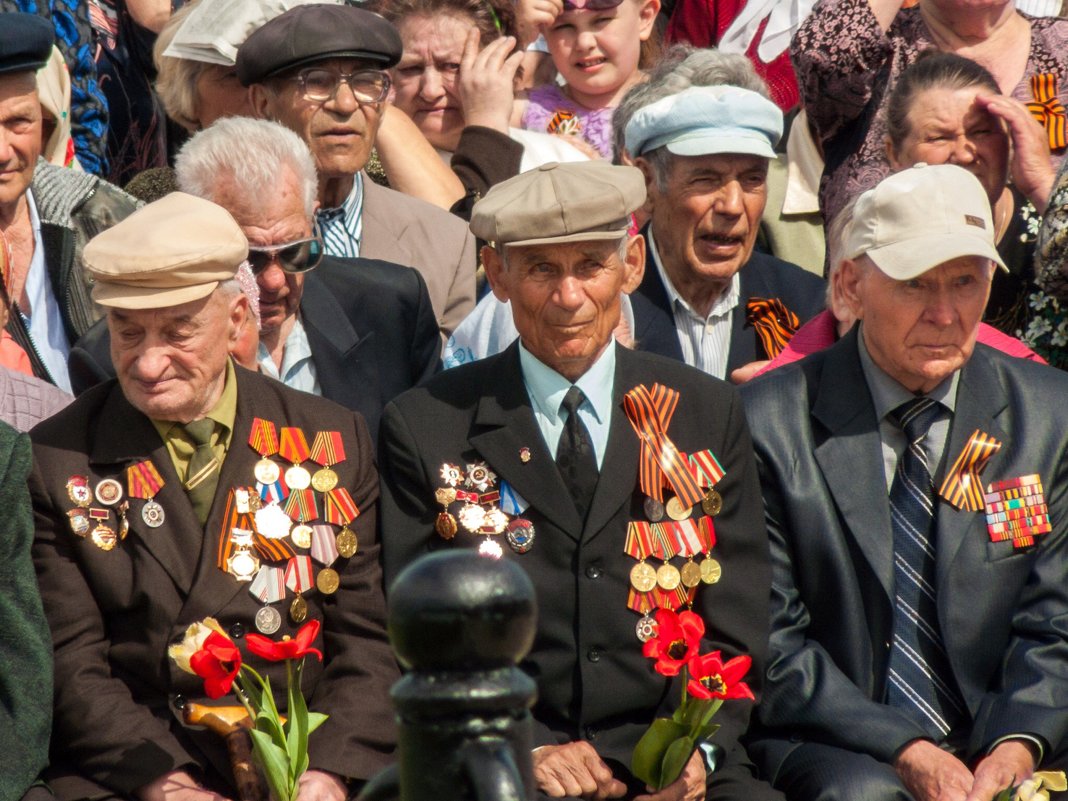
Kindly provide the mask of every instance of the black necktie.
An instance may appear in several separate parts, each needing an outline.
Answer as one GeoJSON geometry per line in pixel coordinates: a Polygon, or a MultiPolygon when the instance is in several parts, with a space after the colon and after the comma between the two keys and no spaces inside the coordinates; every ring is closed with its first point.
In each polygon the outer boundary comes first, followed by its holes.
{"type": "Polygon", "coordinates": [[[902,404],[888,416],[902,428],[906,437],[906,448],[899,460],[889,495],[893,538],[894,564],[894,590],[893,643],[890,651],[887,696],[889,704],[908,711],[936,741],[942,741],[967,714],[948,661],[937,615],[936,590],[936,541],[934,521],[935,493],[923,443],[939,411],[938,403],[925,396],[902,404]]]}
{"type": "Polygon", "coordinates": [[[568,414],[558,445],[556,456],[557,467],[573,499],[581,520],[585,520],[598,478],[598,465],[589,432],[577,411],[585,399],[584,393],[576,386],[572,386],[567,392],[560,406],[561,410],[566,410],[568,414]]]}

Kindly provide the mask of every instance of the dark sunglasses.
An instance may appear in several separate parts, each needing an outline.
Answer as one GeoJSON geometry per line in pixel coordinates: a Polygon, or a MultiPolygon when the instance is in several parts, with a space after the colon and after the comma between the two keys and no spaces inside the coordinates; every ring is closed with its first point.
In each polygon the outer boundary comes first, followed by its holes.
{"type": "Polygon", "coordinates": [[[599,11],[604,11],[618,7],[622,2],[622,0],[584,0],[584,2],[577,3],[570,0],[564,0],[563,5],[564,11],[580,10],[599,11]]]}
{"type": "Polygon", "coordinates": [[[320,230],[316,224],[312,237],[278,245],[261,247],[249,246],[248,260],[254,275],[259,275],[274,261],[285,273],[298,274],[310,271],[319,265],[325,253],[324,244],[320,230]]]}

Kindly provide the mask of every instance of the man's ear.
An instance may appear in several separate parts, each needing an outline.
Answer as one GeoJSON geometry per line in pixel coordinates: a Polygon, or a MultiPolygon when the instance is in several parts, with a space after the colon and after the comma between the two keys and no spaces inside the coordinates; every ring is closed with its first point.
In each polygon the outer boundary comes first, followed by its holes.
{"type": "Polygon", "coordinates": [[[832,280],[836,281],[834,297],[842,303],[854,319],[863,319],[863,310],[861,300],[861,287],[863,268],[855,259],[843,259],[837,276],[832,280]]]}
{"type": "Polygon", "coordinates": [[[621,290],[624,294],[632,294],[640,285],[644,275],[646,260],[645,238],[639,234],[630,238],[627,244],[626,256],[624,262],[625,275],[621,290]]]}
{"type": "Polygon", "coordinates": [[[481,248],[480,255],[487,277],[494,295],[502,302],[507,302],[509,298],[503,275],[505,268],[502,257],[494,247],[486,245],[481,248]]]}
{"type": "Polygon", "coordinates": [[[263,83],[257,83],[248,88],[248,94],[252,111],[252,116],[258,119],[270,120],[274,120],[273,107],[273,93],[263,83]]]}
{"type": "Polygon", "coordinates": [[[641,171],[645,180],[647,192],[646,199],[642,207],[648,215],[652,215],[654,208],[654,196],[656,193],[656,184],[655,173],[651,164],[643,157],[639,156],[633,160],[633,165],[641,171]]]}
{"type": "Polygon", "coordinates": [[[246,323],[247,316],[251,314],[248,297],[244,292],[240,292],[231,300],[229,308],[229,316],[228,345],[232,346],[236,344],[246,323]]]}

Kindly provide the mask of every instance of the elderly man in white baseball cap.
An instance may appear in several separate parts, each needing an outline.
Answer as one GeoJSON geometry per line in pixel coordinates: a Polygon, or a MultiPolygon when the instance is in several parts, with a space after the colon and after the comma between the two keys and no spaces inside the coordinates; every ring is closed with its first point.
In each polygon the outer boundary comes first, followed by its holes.
{"type": "Polygon", "coordinates": [[[842,268],[843,294],[860,324],[833,346],[758,379],[742,389],[761,472],[773,565],[771,653],[760,717],[766,728],[751,746],[752,757],[788,799],[911,801],[985,801],[1028,778],[1037,767],[1062,767],[1067,740],[1068,589],[1063,570],[1068,524],[1068,496],[1062,490],[1068,444],[1068,410],[1047,400],[1068,393],[1068,378],[1061,372],[975,344],[994,269],[1003,265],[996,251],[990,205],[978,179],[959,166],[921,164],[889,177],[859,198],[842,268]]]}

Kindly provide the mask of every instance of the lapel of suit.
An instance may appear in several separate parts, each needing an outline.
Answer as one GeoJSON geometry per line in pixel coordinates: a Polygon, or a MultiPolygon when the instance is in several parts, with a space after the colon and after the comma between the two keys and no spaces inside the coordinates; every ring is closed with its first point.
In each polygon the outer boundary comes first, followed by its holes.
{"type": "Polygon", "coordinates": [[[584,538],[589,539],[602,531],[621,506],[629,501],[633,493],[637,475],[640,443],[626,415],[623,403],[624,395],[643,381],[643,376],[635,374],[629,350],[616,346],[616,364],[609,435],[598,481],[584,528],[584,538]]]}
{"type": "Polygon", "coordinates": [[[756,359],[756,332],[746,327],[748,298],[766,296],[766,286],[761,276],[752,264],[743,265],[739,273],[739,297],[738,304],[731,312],[731,332],[727,364],[727,377],[735,369],[750,363],[756,359]]]}
{"type": "MultiPolygon", "coordinates": [[[[635,340],[637,349],[647,352],[657,353],[683,362],[683,356],[671,306],[666,290],[659,275],[651,249],[647,248],[646,264],[642,282],[637,290],[630,296],[635,320],[635,340]]],[[[642,232],[648,231],[648,225],[642,232]]]]}
{"type": "Polygon", "coordinates": [[[893,549],[888,497],[878,427],[873,405],[857,352],[857,326],[828,351],[811,414],[828,430],[828,437],[815,448],[815,456],[829,491],[849,531],[889,597],[893,598],[893,549]]]}
{"type": "Polygon", "coordinates": [[[410,266],[415,266],[414,254],[404,240],[405,229],[389,211],[390,201],[389,194],[364,173],[363,178],[364,193],[362,214],[363,224],[360,256],[364,258],[380,259],[410,266]]]}
{"type": "MultiPolygon", "coordinates": [[[[1001,442],[1003,446],[990,459],[982,475],[984,484],[990,481],[990,476],[998,476],[1000,466],[1013,447],[1009,437],[996,420],[1008,403],[997,373],[987,356],[979,346],[961,371],[952,423],[941,463],[945,473],[963,450],[972,434],[978,429],[1001,442]]],[[[969,536],[981,543],[987,539],[984,513],[954,509],[950,504],[940,501],[937,506],[937,587],[940,599],[946,597],[944,590],[952,567],[960,555],[962,546],[969,536]]]]}
{"type": "Polygon", "coordinates": [[[554,456],[550,454],[533,415],[520,368],[518,344],[514,343],[501,355],[496,394],[484,394],[479,400],[475,418],[476,432],[469,437],[470,444],[484,457],[501,479],[507,481],[530,505],[573,539],[578,540],[581,533],[581,523],[570,494],[556,467],[554,456]],[[530,458],[526,463],[519,457],[522,448],[529,448],[530,458]]]}
{"type": "Polygon", "coordinates": [[[188,594],[193,583],[201,545],[200,524],[176,474],[171,458],[162,439],[148,418],[130,404],[116,383],[101,411],[89,461],[98,474],[115,476],[125,485],[125,467],[149,458],[165,482],[154,498],[164,509],[165,519],[159,528],[151,528],[140,521],[141,502],[133,500],[129,513],[132,517],[130,536],[140,539],[146,549],[160,564],[183,593],[188,594]]]}

